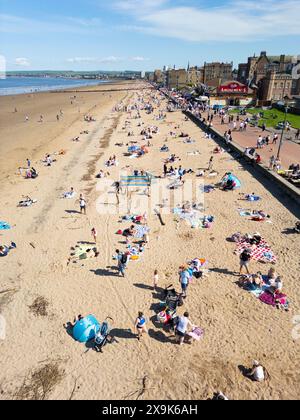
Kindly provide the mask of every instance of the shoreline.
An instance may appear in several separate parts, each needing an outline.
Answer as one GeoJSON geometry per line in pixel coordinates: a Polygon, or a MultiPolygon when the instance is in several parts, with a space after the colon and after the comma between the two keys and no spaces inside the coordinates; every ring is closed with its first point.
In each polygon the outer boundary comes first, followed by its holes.
{"type": "MultiPolygon", "coordinates": [[[[69,87],[60,87],[62,88],[53,87],[53,89],[41,90],[31,91],[27,92],[15,93],[1,94],[1,88],[0,91],[0,98],[15,97],[19,97],[25,95],[33,95],[49,93],[64,93],[68,92],[72,93],[72,91],[77,92],[88,92],[92,91],[96,92],[100,92],[103,90],[93,90],[96,88],[100,88],[109,85],[121,84],[123,82],[121,81],[117,82],[111,81],[107,81],[109,82],[104,82],[97,84],[89,85],[85,85],[69,87]]],[[[124,83],[129,83],[129,81],[124,81],[124,83]]]]}

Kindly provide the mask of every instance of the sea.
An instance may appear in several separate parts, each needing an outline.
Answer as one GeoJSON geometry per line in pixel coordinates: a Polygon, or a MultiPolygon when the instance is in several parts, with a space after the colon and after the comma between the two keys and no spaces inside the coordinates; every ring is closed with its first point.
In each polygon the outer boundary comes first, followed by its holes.
{"type": "Polygon", "coordinates": [[[0,96],[14,95],[48,91],[69,89],[88,86],[92,86],[101,85],[110,81],[91,80],[77,79],[42,77],[8,77],[5,79],[0,79],[0,96]]]}

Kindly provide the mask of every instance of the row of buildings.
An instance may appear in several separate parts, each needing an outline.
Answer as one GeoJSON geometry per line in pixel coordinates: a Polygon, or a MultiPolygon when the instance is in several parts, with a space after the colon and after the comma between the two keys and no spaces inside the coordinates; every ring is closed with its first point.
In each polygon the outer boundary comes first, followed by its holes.
{"type": "Polygon", "coordinates": [[[238,69],[234,71],[233,63],[222,63],[216,62],[210,63],[206,63],[201,67],[189,67],[186,69],[169,69],[157,70],[153,73],[147,73],[145,78],[160,85],[166,86],[170,89],[175,89],[180,90],[184,88],[193,88],[202,86],[206,88],[212,101],[216,101],[221,105],[246,105],[251,102],[255,102],[260,105],[268,105],[274,102],[289,100],[300,95],[300,56],[288,56],[284,55],[276,56],[268,56],[266,52],[261,52],[260,56],[249,57],[247,63],[239,64],[238,69]]]}

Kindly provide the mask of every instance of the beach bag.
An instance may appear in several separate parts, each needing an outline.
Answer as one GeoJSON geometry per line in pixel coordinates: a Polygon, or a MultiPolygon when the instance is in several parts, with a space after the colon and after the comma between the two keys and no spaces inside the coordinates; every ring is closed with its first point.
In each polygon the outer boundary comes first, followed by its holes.
{"type": "Polygon", "coordinates": [[[230,238],[232,242],[236,242],[236,243],[240,242],[240,241],[242,238],[242,236],[240,232],[236,233],[234,233],[231,238],[230,238]]]}
{"type": "Polygon", "coordinates": [[[126,254],[122,254],[121,258],[121,262],[122,264],[126,264],[128,260],[128,258],[126,254]]]}

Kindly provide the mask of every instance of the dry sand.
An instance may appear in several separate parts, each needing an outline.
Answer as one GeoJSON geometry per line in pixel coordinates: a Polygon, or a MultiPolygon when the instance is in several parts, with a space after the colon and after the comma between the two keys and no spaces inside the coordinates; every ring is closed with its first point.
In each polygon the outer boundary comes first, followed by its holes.
{"type": "MultiPolygon", "coordinates": [[[[112,107],[124,97],[127,104],[134,98],[135,92],[78,93],[78,105],[70,105],[70,94],[39,94],[0,98],[1,152],[1,218],[14,226],[10,231],[0,231],[0,243],[17,242],[18,248],[0,261],[0,312],[7,322],[6,339],[0,341],[1,370],[0,375],[0,398],[95,399],[207,399],[217,390],[221,390],[232,399],[298,399],[300,395],[300,341],[292,339],[293,317],[300,314],[299,275],[299,236],[282,234],[283,230],[294,225],[299,210],[276,191],[275,187],[246,170],[227,153],[215,156],[215,168],[222,174],[231,169],[239,176],[243,184],[241,192],[259,194],[264,198],[260,206],[272,216],[273,224],[257,224],[240,217],[236,209],[241,206],[239,192],[225,193],[218,190],[205,196],[205,212],[216,217],[213,229],[193,230],[182,221],[178,227],[172,215],[164,215],[166,226],[162,227],[156,215],[149,215],[151,234],[150,245],[141,261],[130,264],[125,279],[114,276],[112,256],[116,247],[124,247],[115,233],[120,227],[118,215],[98,215],[95,203],[98,197],[95,175],[110,155],[117,154],[121,166],[110,170],[112,180],[118,179],[119,169],[127,165],[161,174],[164,155],[158,151],[168,133],[178,124],[196,140],[196,144],[184,145],[181,138],[168,141],[171,152],[181,156],[183,166],[195,169],[206,166],[215,146],[214,141],[203,139],[203,134],[191,121],[185,122],[181,112],[169,113],[166,122],[157,122],[143,111],[142,117],[145,124],[159,125],[161,133],[153,137],[151,152],[141,159],[131,160],[122,155],[127,149],[114,146],[116,142],[128,142],[127,133],[122,128],[127,117],[127,113],[111,113],[112,107]],[[234,245],[225,239],[236,231],[253,233],[258,230],[267,239],[278,257],[277,270],[283,277],[284,289],[292,304],[288,313],[267,306],[236,286],[237,277],[231,274],[238,269],[238,258],[234,253],[234,245]],[[209,277],[190,285],[189,295],[179,314],[188,308],[193,322],[205,329],[205,337],[201,342],[179,347],[171,335],[155,327],[150,320],[155,314],[151,307],[159,301],[151,289],[154,268],[159,270],[161,287],[178,283],[178,266],[195,257],[206,257],[212,270],[209,277]],[[98,354],[73,340],[63,328],[63,324],[78,314],[93,314],[101,321],[108,315],[114,319],[114,334],[119,342],[105,347],[103,354],[98,354]],[[98,258],[67,266],[70,248],[80,241],[91,241],[90,229],[97,227],[100,254],[98,258]],[[242,376],[238,366],[249,366],[254,358],[260,360],[270,372],[271,380],[262,384],[253,383],[242,376]],[[58,196],[72,186],[88,199],[87,217],[71,212],[79,209],[74,200],[61,200],[58,196]],[[131,334],[138,310],[143,310],[149,321],[149,336],[138,342],[131,334]],[[16,172],[28,156],[40,174],[37,180],[23,180],[16,172]],[[39,162],[46,152],[52,153],[61,149],[68,150],[51,168],[44,167],[39,162]],[[28,209],[16,208],[17,203],[25,193],[37,199],[38,203],[28,209]],[[69,140],[87,128],[91,135],[83,136],[78,144],[69,140]],[[89,124],[83,121],[83,114],[91,113],[98,121],[89,124]],[[44,313],[37,317],[33,304],[40,303],[44,313]],[[60,108],[66,115],[59,124],[55,119],[60,108]],[[200,156],[187,156],[187,151],[201,150],[200,156]],[[37,123],[40,114],[44,115],[45,123],[37,123]],[[26,114],[30,116],[29,123],[23,122],[26,114]],[[19,109],[17,114],[12,113],[15,106],[19,109]],[[47,383],[41,392],[42,381],[47,383]]],[[[251,263],[252,271],[268,271],[269,265],[251,263]]],[[[137,121],[132,119],[132,129],[139,141],[137,121]]]]}

